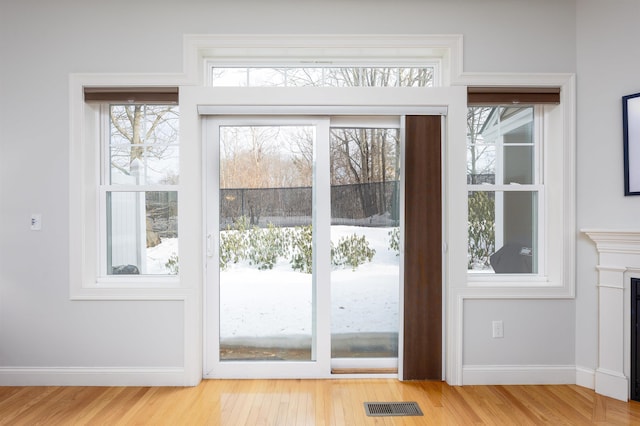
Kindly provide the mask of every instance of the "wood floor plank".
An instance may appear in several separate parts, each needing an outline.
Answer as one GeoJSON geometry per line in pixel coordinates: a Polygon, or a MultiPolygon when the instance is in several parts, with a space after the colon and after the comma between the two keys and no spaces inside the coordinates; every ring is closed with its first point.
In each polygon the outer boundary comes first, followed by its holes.
{"type": "Polygon", "coordinates": [[[36,407],[43,403],[46,405],[46,401],[49,396],[56,391],[55,387],[29,387],[20,389],[4,402],[5,401],[0,401],[0,412],[3,414],[0,418],[4,424],[11,424],[12,421],[25,417],[30,411],[32,407],[36,407]]]}
{"type": "Polygon", "coordinates": [[[191,388],[161,387],[0,387],[0,425],[181,425],[253,426],[260,425],[293,426],[428,425],[640,425],[640,402],[624,402],[598,395],[594,391],[573,385],[551,386],[478,386],[450,387],[446,383],[429,381],[403,382],[391,379],[335,379],[331,380],[205,380],[199,386],[191,388]],[[415,417],[367,417],[363,402],[395,402],[417,402],[425,415],[415,417]]]}
{"type": "Polygon", "coordinates": [[[481,387],[491,395],[487,398],[499,407],[502,413],[501,419],[507,422],[515,416],[519,417],[521,425],[533,425],[538,424],[539,420],[536,415],[529,410],[525,405],[503,386],[494,386],[490,387],[481,387]]]}

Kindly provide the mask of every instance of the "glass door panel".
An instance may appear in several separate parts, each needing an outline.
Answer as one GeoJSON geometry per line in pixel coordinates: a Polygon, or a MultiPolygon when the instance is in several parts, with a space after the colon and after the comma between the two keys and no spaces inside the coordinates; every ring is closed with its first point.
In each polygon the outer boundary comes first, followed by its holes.
{"type": "Polygon", "coordinates": [[[393,365],[397,367],[399,317],[400,253],[400,131],[395,128],[332,128],[330,134],[331,203],[331,354],[333,359],[395,358],[393,365]]]}
{"type": "Polygon", "coordinates": [[[219,378],[328,377],[340,368],[397,369],[398,351],[400,266],[400,118],[368,117],[229,117],[209,121],[205,131],[210,142],[207,148],[207,212],[207,323],[205,377],[219,378]]]}
{"type": "Polygon", "coordinates": [[[312,277],[313,265],[313,158],[316,127],[309,125],[236,125],[219,127],[219,269],[219,361],[314,361],[314,293],[312,277]]]}

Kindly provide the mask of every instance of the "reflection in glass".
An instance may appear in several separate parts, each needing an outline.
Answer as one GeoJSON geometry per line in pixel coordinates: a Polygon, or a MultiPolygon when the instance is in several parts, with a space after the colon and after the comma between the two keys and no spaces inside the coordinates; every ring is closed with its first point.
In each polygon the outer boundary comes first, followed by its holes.
{"type": "Polygon", "coordinates": [[[505,145],[504,150],[504,174],[503,184],[534,184],[534,151],[533,146],[520,146],[522,145],[511,146],[505,145]]]}
{"type": "Polygon", "coordinates": [[[533,107],[526,107],[479,106],[468,108],[467,121],[467,184],[509,184],[513,183],[524,184],[531,184],[535,182],[534,158],[533,107]]]}
{"type": "Polygon", "coordinates": [[[537,273],[537,244],[538,232],[537,201],[538,193],[534,191],[468,191],[468,222],[469,232],[468,259],[468,269],[478,272],[482,271],[500,273],[537,273]]]}

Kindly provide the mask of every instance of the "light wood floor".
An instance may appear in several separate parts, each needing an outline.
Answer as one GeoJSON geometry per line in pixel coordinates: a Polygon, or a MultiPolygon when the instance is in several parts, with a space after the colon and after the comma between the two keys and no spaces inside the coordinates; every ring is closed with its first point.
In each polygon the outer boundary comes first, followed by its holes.
{"type": "Polygon", "coordinates": [[[191,388],[156,387],[0,387],[0,425],[114,424],[165,425],[350,425],[479,425],[488,424],[521,425],[545,424],[552,425],[585,425],[590,424],[623,425],[640,424],[640,403],[619,401],[597,395],[591,390],[572,385],[564,386],[476,386],[452,387],[440,382],[406,382],[377,380],[205,380],[199,386],[191,388]],[[424,413],[424,417],[367,417],[363,403],[416,401],[424,413]]]}

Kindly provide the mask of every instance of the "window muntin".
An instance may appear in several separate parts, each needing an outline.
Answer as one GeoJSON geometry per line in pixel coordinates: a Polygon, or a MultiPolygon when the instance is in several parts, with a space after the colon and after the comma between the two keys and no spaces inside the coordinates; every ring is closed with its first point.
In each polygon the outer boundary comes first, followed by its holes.
{"type": "Polygon", "coordinates": [[[537,106],[476,106],[468,108],[467,137],[468,238],[468,270],[475,273],[518,274],[541,274],[540,240],[543,215],[541,211],[544,194],[540,162],[541,154],[540,132],[536,130],[537,118],[541,113],[537,106]]]}
{"type": "Polygon", "coordinates": [[[378,67],[370,66],[292,67],[224,67],[213,65],[211,69],[211,85],[215,87],[434,87],[435,66],[378,67]]]}
{"type": "Polygon", "coordinates": [[[173,275],[178,273],[177,185],[179,180],[179,143],[178,130],[179,110],[177,105],[113,104],[103,106],[102,111],[104,133],[101,161],[100,207],[101,223],[100,253],[101,276],[122,275],[173,275]]]}

